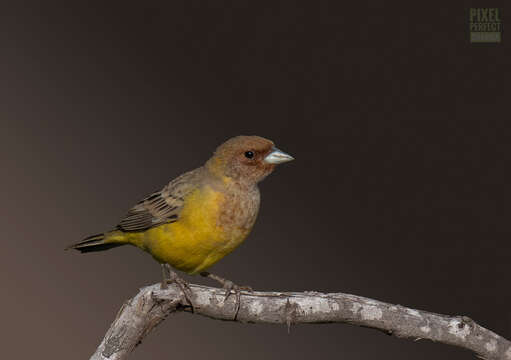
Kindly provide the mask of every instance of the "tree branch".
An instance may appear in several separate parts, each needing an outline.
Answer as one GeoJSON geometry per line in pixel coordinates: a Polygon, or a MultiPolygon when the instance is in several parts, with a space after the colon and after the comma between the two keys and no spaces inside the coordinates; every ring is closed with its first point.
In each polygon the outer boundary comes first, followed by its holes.
{"type": "MultiPolygon", "coordinates": [[[[358,296],[340,293],[325,294],[316,292],[290,293],[272,292],[243,292],[241,296],[241,304],[237,312],[235,296],[230,296],[224,301],[224,290],[197,285],[189,285],[193,295],[194,313],[214,319],[250,323],[288,324],[311,323],[347,323],[377,329],[394,336],[413,339],[427,339],[468,349],[474,352],[484,359],[511,360],[511,342],[478,324],[466,316],[449,316],[422,311],[382,302],[358,296]]],[[[159,283],[140,289],[138,294],[123,305],[91,360],[116,360],[125,359],[151,330],[172,313],[179,311],[192,312],[178,287],[173,286],[161,291],[159,283]]]]}

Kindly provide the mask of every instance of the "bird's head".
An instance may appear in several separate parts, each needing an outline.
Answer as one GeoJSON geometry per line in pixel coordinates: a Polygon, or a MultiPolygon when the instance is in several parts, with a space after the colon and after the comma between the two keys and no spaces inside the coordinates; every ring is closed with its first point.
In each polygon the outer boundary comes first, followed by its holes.
{"type": "Polygon", "coordinates": [[[273,171],[276,165],[293,160],[293,157],[283,152],[275,147],[273,142],[267,139],[257,136],[237,136],[226,141],[217,148],[212,158],[207,161],[206,167],[211,173],[224,179],[231,179],[237,182],[247,184],[255,184],[262,180],[273,171]]]}

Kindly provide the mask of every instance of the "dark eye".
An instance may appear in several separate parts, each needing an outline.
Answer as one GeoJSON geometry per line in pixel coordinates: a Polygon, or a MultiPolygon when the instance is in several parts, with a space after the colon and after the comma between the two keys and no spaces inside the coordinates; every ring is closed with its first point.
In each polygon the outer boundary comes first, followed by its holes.
{"type": "Polygon", "coordinates": [[[254,157],[254,153],[251,151],[246,151],[248,152],[244,152],[246,153],[244,154],[246,158],[251,159],[254,157]]]}

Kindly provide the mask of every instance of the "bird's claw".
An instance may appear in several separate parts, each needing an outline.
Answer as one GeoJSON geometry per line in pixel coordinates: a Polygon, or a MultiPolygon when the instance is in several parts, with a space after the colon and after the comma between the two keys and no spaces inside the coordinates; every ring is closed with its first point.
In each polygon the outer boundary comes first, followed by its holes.
{"type": "Polygon", "coordinates": [[[187,282],[186,282],[180,278],[176,278],[171,280],[167,280],[168,284],[174,282],[180,289],[182,294],[186,301],[189,305],[191,309],[191,312],[194,313],[194,307],[193,303],[191,299],[193,295],[192,294],[191,290],[187,282]]]}
{"type": "Polygon", "coordinates": [[[251,292],[254,290],[249,286],[239,286],[235,284],[231,281],[230,280],[226,280],[225,285],[224,283],[223,287],[226,291],[225,292],[225,299],[226,301],[233,291],[237,296],[240,295],[241,291],[246,291],[251,292]]]}
{"type": "Polygon", "coordinates": [[[224,302],[227,301],[232,292],[236,295],[235,304],[235,312],[234,319],[236,320],[238,314],[240,309],[241,303],[241,291],[246,291],[253,292],[252,288],[248,286],[239,286],[235,284],[231,281],[210,273],[208,272],[201,272],[200,275],[206,277],[208,277],[220,283],[225,291],[224,302]]]}
{"type": "Polygon", "coordinates": [[[253,291],[251,287],[247,286],[239,286],[235,284],[231,281],[227,280],[222,287],[226,290],[225,295],[224,302],[228,300],[229,296],[233,293],[235,294],[235,313],[234,318],[236,321],[241,305],[241,291],[247,291],[251,292],[253,291]]]}
{"type": "Polygon", "coordinates": [[[226,301],[231,294],[231,290],[232,291],[236,292],[237,288],[237,284],[236,286],[232,281],[228,280],[227,279],[223,285],[224,290],[225,288],[225,299],[226,301]]]}
{"type": "Polygon", "coordinates": [[[164,268],[163,273],[163,280],[161,284],[161,289],[168,289],[168,284],[175,283],[180,290],[184,298],[189,305],[193,314],[194,312],[194,307],[193,303],[191,299],[193,296],[191,289],[188,283],[177,275],[174,271],[172,271],[168,265],[164,263],[163,268],[164,268]]]}

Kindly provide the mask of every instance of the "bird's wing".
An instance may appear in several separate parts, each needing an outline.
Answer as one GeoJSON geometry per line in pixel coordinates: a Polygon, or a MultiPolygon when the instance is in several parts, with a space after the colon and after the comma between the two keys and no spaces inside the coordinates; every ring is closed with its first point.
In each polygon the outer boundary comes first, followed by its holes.
{"type": "Polygon", "coordinates": [[[195,170],[185,173],[172,181],[161,190],[151,194],[132,207],[117,226],[117,229],[126,232],[141,232],[165,223],[171,223],[177,221],[184,202],[184,198],[200,184],[200,176],[201,168],[195,170]]]}

